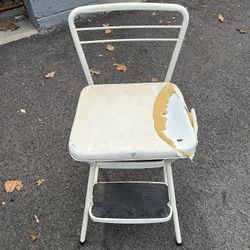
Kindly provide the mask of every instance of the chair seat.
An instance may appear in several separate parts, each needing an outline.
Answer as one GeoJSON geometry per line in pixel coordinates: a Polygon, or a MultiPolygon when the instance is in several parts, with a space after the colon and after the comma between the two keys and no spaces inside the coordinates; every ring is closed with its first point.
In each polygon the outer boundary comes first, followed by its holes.
{"type": "Polygon", "coordinates": [[[194,152],[197,144],[197,138],[186,110],[185,103],[181,94],[173,95],[169,101],[167,112],[169,116],[167,119],[167,125],[165,133],[174,143],[178,144],[181,151],[170,145],[160,137],[155,128],[153,110],[157,96],[167,83],[141,83],[139,84],[115,84],[93,85],[88,86],[83,89],[80,96],[71,133],[69,143],[69,148],[71,156],[76,160],[81,161],[126,161],[166,159],[185,157],[181,152],[183,151],[194,152]]]}

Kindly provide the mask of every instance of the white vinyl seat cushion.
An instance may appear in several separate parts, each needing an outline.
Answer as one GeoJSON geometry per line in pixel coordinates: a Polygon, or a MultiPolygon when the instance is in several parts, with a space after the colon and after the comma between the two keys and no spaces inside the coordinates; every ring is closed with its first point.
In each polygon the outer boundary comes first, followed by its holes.
{"type": "MultiPolygon", "coordinates": [[[[81,92],[69,141],[69,150],[72,157],[78,161],[120,161],[151,160],[177,158],[181,158],[180,152],[159,137],[154,126],[153,109],[156,98],[159,93],[166,83],[141,83],[137,84],[114,84],[92,85],[85,87],[81,92]]],[[[173,117],[167,121],[168,126],[173,132],[169,137],[173,140],[179,141],[181,150],[195,151],[197,143],[197,138],[185,108],[183,97],[180,92],[180,95],[175,95],[169,102],[169,108],[168,113],[173,117]],[[182,139],[177,138],[181,135],[182,139]]]]}

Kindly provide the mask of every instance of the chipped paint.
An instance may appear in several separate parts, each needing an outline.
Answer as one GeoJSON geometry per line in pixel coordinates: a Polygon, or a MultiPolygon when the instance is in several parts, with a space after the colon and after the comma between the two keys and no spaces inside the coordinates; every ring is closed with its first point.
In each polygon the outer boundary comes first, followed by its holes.
{"type": "Polygon", "coordinates": [[[166,112],[169,100],[169,99],[174,92],[175,94],[174,85],[169,83],[160,91],[156,98],[154,105],[153,112],[154,126],[158,135],[161,139],[165,141],[170,145],[174,147],[175,147],[175,145],[173,141],[171,139],[167,138],[163,132],[165,130],[166,130],[167,123],[166,118],[166,112]]]}
{"type": "MultiPolygon", "coordinates": [[[[178,155],[190,157],[191,159],[194,154],[194,152],[186,152],[179,149],[178,150],[178,146],[174,143],[174,141],[167,137],[164,133],[167,129],[167,114],[169,101],[172,95],[175,94],[183,101],[183,104],[187,112],[188,117],[191,124],[194,129],[194,121],[192,113],[188,111],[184,100],[179,90],[174,84],[170,83],[169,83],[161,89],[155,100],[153,111],[154,126],[157,133],[160,138],[166,142],[171,146],[176,149],[178,155]]],[[[179,141],[182,140],[181,138],[179,141]]]]}

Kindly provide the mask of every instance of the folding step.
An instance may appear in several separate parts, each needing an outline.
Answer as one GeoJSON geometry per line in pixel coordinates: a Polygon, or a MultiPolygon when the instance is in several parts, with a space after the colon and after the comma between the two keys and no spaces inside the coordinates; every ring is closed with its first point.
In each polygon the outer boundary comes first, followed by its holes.
{"type": "Polygon", "coordinates": [[[90,216],[92,220],[97,222],[112,223],[136,224],[143,223],[156,223],[168,221],[171,218],[172,210],[169,204],[168,193],[168,188],[165,183],[153,182],[102,182],[95,184],[93,191],[93,204],[89,211],[90,216]]]}

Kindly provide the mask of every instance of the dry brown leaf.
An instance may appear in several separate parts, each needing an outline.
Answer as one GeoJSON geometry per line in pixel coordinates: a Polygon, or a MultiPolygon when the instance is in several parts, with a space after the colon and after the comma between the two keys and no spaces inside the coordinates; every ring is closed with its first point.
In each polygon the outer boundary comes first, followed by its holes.
{"type": "Polygon", "coordinates": [[[243,28],[237,28],[237,31],[242,34],[246,34],[246,30],[243,28]]]}
{"type": "Polygon", "coordinates": [[[100,73],[100,71],[98,70],[90,69],[90,72],[92,76],[95,75],[99,75],[100,73]]]}
{"type": "Polygon", "coordinates": [[[224,18],[220,13],[218,16],[218,20],[223,23],[224,22],[224,18]]]}
{"type": "Polygon", "coordinates": [[[17,191],[21,190],[21,189],[23,186],[22,181],[18,180],[8,180],[10,181],[6,181],[4,185],[4,188],[6,193],[10,193],[14,191],[16,189],[17,191]]]}
{"type": "Polygon", "coordinates": [[[109,43],[106,47],[107,50],[110,51],[114,51],[114,46],[110,44],[109,43]]]}
{"type": "Polygon", "coordinates": [[[160,82],[159,81],[159,79],[157,78],[153,78],[150,80],[154,83],[160,82]]]}
{"type": "Polygon", "coordinates": [[[43,183],[44,185],[45,179],[40,179],[36,181],[37,186],[41,186],[43,183]]]}
{"type": "Polygon", "coordinates": [[[14,23],[6,23],[8,24],[4,24],[0,25],[0,31],[5,31],[9,30],[14,31],[18,29],[20,27],[18,26],[14,23]]]}
{"type": "Polygon", "coordinates": [[[102,25],[104,26],[102,27],[106,27],[104,31],[105,35],[106,34],[112,33],[112,30],[108,28],[110,26],[108,25],[110,24],[106,23],[102,25]]]}
{"type": "Polygon", "coordinates": [[[32,241],[33,242],[34,242],[39,238],[35,235],[31,235],[30,237],[32,241]]]}
{"type": "Polygon", "coordinates": [[[164,21],[163,20],[159,20],[159,24],[163,24],[164,21]]]}
{"type": "Polygon", "coordinates": [[[112,33],[112,30],[110,29],[105,29],[104,33],[107,34],[112,33]]]}
{"type": "Polygon", "coordinates": [[[53,71],[48,73],[45,75],[45,78],[50,79],[48,78],[53,78],[56,72],[57,71],[53,71]]]}
{"type": "Polygon", "coordinates": [[[26,110],[24,109],[20,109],[21,114],[22,113],[26,113],[26,110]]]}
{"type": "Polygon", "coordinates": [[[114,64],[114,66],[115,66],[117,71],[123,71],[123,72],[127,71],[127,66],[126,68],[125,64],[121,63],[123,64],[114,64]]]}

